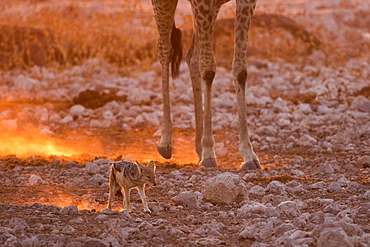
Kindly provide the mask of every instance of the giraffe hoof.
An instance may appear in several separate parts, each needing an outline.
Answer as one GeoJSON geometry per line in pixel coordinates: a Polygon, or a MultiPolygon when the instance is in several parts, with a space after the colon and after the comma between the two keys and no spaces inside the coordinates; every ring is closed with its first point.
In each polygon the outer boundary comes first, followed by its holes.
{"type": "Polygon", "coordinates": [[[242,170],[248,170],[261,169],[260,163],[258,159],[254,159],[253,161],[246,162],[242,164],[241,169],[242,170]]]}
{"type": "Polygon", "coordinates": [[[213,168],[217,167],[217,162],[215,158],[210,158],[208,159],[207,159],[200,161],[200,166],[204,168],[213,168]]]}
{"type": "Polygon", "coordinates": [[[172,146],[170,145],[163,147],[162,147],[157,144],[157,150],[162,156],[163,157],[166,159],[170,159],[172,155],[172,146]]]}

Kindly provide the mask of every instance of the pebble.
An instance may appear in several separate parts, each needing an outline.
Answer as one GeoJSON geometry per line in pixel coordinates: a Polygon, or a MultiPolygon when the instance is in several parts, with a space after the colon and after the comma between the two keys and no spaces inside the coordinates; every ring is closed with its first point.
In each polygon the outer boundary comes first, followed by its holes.
{"type": "Polygon", "coordinates": [[[41,177],[37,175],[31,174],[31,175],[28,181],[28,185],[33,185],[42,183],[43,181],[41,177]]]}
{"type": "Polygon", "coordinates": [[[320,165],[319,170],[322,172],[326,174],[330,174],[334,173],[334,171],[333,167],[329,164],[327,163],[323,163],[325,164],[320,165]]]}
{"type": "Polygon", "coordinates": [[[335,182],[331,182],[328,187],[328,189],[327,187],[328,192],[338,192],[342,191],[342,188],[339,183],[335,182]]]}
{"type": "Polygon", "coordinates": [[[285,194],[285,185],[282,183],[278,181],[274,181],[270,182],[267,186],[265,190],[266,190],[266,193],[279,194],[279,195],[281,194],[285,194]]]}
{"type": "Polygon", "coordinates": [[[340,227],[334,227],[332,228],[325,228],[321,230],[317,244],[318,247],[337,246],[349,247],[353,247],[354,246],[351,239],[348,236],[344,230],[340,227]]]}
{"type": "Polygon", "coordinates": [[[370,166],[370,155],[366,155],[362,156],[357,160],[358,164],[364,168],[369,168],[370,166]]]}
{"type": "Polygon", "coordinates": [[[261,196],[265,195],[265,190],[262,186],[256,185],[252,187],[248,190],[249,195],[261,196]]]}
{"type": "Polygon", "coordinates": [[[77,105],[74,105],[70,108],[69,113],[71,116],[75,116],[79,117],[82,116],[84,111],[85,111],[85,107],[81,105],[75,104],[77,105]]]}

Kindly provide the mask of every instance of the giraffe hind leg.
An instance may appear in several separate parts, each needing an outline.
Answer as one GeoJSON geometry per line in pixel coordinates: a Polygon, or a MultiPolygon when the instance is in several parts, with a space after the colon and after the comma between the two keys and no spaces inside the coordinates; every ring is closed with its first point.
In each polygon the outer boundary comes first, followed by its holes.
{"type": "Polygon", "coordinates": [[[203,106],[202,87],[202,83],[199,68],[199,47],[197,44],[196,38],[197,37],[193,36],[191,47],[187,55],[186,59],[189,69],[193,90],[195,121],[196,130],[195,143],[196,151],[198,155],[199,159],[201,159],[202,151],[202,147],[201,140],[203,132],[203,106]]]}

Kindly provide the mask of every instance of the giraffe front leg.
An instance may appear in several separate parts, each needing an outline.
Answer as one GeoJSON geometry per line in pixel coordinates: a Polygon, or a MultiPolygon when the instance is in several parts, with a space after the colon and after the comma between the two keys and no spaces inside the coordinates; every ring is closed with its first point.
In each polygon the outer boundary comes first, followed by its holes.
{"type": "Polygon", "coordinates": [[[205,4],[201,1],[190,0],[191,3],[194,17],[195,37],[194,41],[198,50],[195,51],[200,53],[198,58],[199,68],[198,81],[202,81],[202,85],[204,100],[203,102],[204,108],[202,119],[203,119],[203,126],[201,142],[201,158],[200,165],[204,167],[217,167],[216,156],[214,150],[214,142],[212,130],[212,86],[216,71],[216,66],[213,54],[212,41],[213,43],[212,37],[213,29],[217,15],[221,6],[224,1],[215,1],[214,4],[205,4]]]}
{"type": "Polygon", "coordinates": [[[206,72],[204,79],[205,84],[204,101],[204,126],[202,140],[202,157],[200,165],[204,167],[217,167],[216,156],[214,150],[214,140],[212,132],[212,114],[211,110],[212,104],[211,105],[212,95],[212,85],[215,74],[215,72],[211,70],[206,72]]]}
{"type": "Polygon", "coordinates": [[[172,131],[173,133],[172,125],[170,103],[169,74],[169,67],[171,54],[173,50],[171,42],[171,37],[174,26],[174,15],[176,8],[177,4],[177,0],[172,1],[162,0],[152,0],[153,9],[159,35],[159,39],[157,48],[158,50],[158,54],[162,68],[162,84],[163,106],[163,118],[161,138],[157,145],[157,150],[163,157],[167,159],[171,158],[172,154],[172,131]]]}
{"type": "Polygon", "coordinates": [[[249,137],[247,123],[247,114],[245,93],[247,76],[246,59],[247,51],[246,47],[248,39],[248,33],[253,12],[255,6],[256,0],[251,0],[245,1],[237,0],[236,17],[235,54],[233,65],[233,72],[237,96],[238,112],[240,133],[239,144],[239,150],[244,160],[241,169],[261,169],[260,163],[257,156],[254,152],[249,137]]]}
{"type": "Polygon", "coordinates": [[[172,155],[172,133],[173,131],[171,115],[170,97],[169,80],[169,59],[165,59],[169,57],[170,50],[165,48],[166,45],[159,43],[158,46],[160,57],[164,57],[161,59],[162,71],[162,84],[163,106],[163,116],[161,134],[161,138],[157,145],[157,150],[165,159],[170,159],[172,155]]]}
{"type": "Polygon", "coordinates": [[[245,89],[247,74],[247,70],[243,69],[238,75],[235,79],[238,109],[239,123],[240,130],[239,145],[239,150],[244,160],[243,164],[241,165],[241,169],[261,169],[260,163],[258,157],[254,152],[249,138],[246,115],[246,108],[245,89]]]}

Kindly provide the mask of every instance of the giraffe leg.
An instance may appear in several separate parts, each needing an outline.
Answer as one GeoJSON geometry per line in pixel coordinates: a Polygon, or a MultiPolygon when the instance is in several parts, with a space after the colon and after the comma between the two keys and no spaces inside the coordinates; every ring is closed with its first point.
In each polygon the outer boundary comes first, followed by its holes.
{"type": "Polygon", "coordinates": [[[202,152],[202,148],[201,141],[203,130],[203,109],[202,86],[202,82],[199,69],[199,47],[197,44],[196,38],[197,37],[193,36],[191,47],[187,55],[186,60],[189,68],[193,89],[194,104],[195,118],[196,130],[195,143],[196,151],[198,155],[199,159],[201,159],[202,152]]]}
{"type": "Polygon", "coordinates": [[[162,83],[163,105],[163,118],[161,138],[157,145],[157,150],[163,157],[167,159],[171,158],[172,154],[172,133],[173,131],[172,126],[170,100],[169,77],[169,68],[171,52],[172,47],[171,44],[171,34],[174,22],[174,16],[177,4],[177,0],[170,1],[166,0],[152,0],[155,18],[158,29],[159,34],[158,49],[158,53],[160,61],[162,68],[162,83]]]}
{"type": "Polygon", "coordinates": [[[244,162],[241,167],[243,169],[261,169],[259,160],[257,156],[254,152],[249,137],[247,125],[247,114],[245,93],[247,76],[246,59],[246,46],[248,39],[248,32],[253,11],[255,6],[256,0],[237,0],[236,19],[235,52],[235,56],[233,64],[233,72],[236,90],[237,98],[239,122],[240,131],[239,150],[244,160],[244,162]]]}
{"type": "Polygon", "coordinates": [[[212,100],[212,86],[216,70],[216,66],[212,46],[212,35],[213,29],[217,15],[222,4],[222,1],[218,1],[213,4],[204,4],[202,1],[190,0],[192,7],[194,19],[195,35],[193,42],[193,55],[198,54],[195,52],[199,51],[199,59],[194,58],[195,64],[197,59],[199,62],[199,69],[198,67],[199,74],[197,74],[197,68],[193,68],[192,76],[198,76],[198,79],[193,80],[193,83],[203,83],[202,87],[197,86],[195,90],[203,89],[204,104],[203,121],[203,126],[201,142],[201,158],[200,165],[204,167],[217,167],[216,156],[214,150],[214,140],[212,132],[212,114],[211,110],[212,106],[211,102],[212,100]]]}

